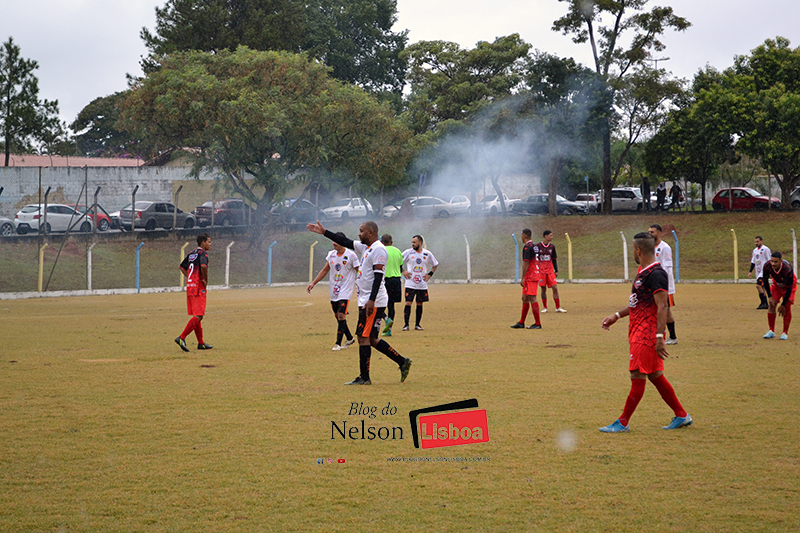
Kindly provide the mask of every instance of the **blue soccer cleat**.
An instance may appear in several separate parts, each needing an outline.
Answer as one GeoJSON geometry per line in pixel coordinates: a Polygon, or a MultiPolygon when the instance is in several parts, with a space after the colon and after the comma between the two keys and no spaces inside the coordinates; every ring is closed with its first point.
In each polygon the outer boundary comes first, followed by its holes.
{"type": "Polygon", "coordinates": [[[671,430],[689,426],[694,422],[690,415],[687,414],[685,417],[674,417],[669,425],[662,427],[662,429],[667,430],[671,430]]]}
{"type": "Polygon", "coordinates": [[[770,339],[775,338],[775,333],[771,330],[770,330],[762,337],[765,339],[770,339]]]}
{"type": "Polygon", "coordinates": [[[599,432],[610,433],[628,432],[629,428],[621,423],[619,419],[607,426],[599,428],[599,432]]]}
{"type": "Polygon", "coordinates": [[[787,333],[783,333],[779,338],[781,340],[788,340],[788,336],[787,333]]]}

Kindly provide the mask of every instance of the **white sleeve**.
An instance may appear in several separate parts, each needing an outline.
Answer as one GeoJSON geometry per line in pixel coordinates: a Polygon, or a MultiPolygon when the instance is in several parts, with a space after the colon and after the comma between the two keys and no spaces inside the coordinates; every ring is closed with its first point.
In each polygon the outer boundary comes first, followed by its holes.
{"type": "Polygon", "coordinates": [[[354,252],[350,252],[350,263],[353,269],[356,270],[359,268],[360,264],[358,257],[354,252]]]}
{"type": "Polygon", "coordinates": [[[387,252],[385,248],[378,248],[373,251],[373,257],[372,262],[373,266],[380,265],[384,267],[383,269],[376,269],[373,267],[373,270],[377,270],[381,272],[385,272],[385,267],[388,260],[388,256],[387,252]]]}
{"type": "Polygon", "coordinates": [[[439,263],[438,262],[434,256],[430,251],[428,251],[429,257],[429,263],[431,264],[431,268],[432,267],[438,266],[439,263]]]}

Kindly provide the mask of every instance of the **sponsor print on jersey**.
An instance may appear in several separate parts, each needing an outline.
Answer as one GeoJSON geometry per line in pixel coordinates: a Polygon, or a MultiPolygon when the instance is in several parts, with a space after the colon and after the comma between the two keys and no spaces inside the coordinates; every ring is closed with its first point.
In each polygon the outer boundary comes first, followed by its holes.
{"type": "Polygon", "coordinates": [[[342,267],[343,266],[339,264],[335,264],[334,268],[335,268],[336,271],[340,271],[342,267]]]}
{"type": "Polygon", "coordinates": [[[341,290],[341,286],[337,285],[335,285],[333,289],[333,293],[336,295],[338,295],[339,294],[341,290]]]}
{"type": "MultiPolygon", "coordinates": [[[[631,308],[635,308],[638,303],[638,298],[636,294],[632,292],[629,298],[629,307],[631,308]]],[[[639,283],[640,286],[642,284],[640,283],[639,283]]],[[[637,282],[638,283],[638,279],[637,282]]]]}
{"type": "Polygon", "coordinates": [[[189,256],[189,262],[193,262],[197,259],[198,255],[196,252],[195,253],[191,253],[189,256]]]}
{"type": "Polygon", "coordinates": [[[343,280],[344,280],[344,276],[341,274],[338,273],[333,276],[334,281],[339,282],[343,280]]]}
{"type": "Polygon", "coordinates": [[[421,283],[422,281],[422,277],[418,275],[414,276],[412,277],[414,278],[412,278],[415,283],[421,283]]]}
{"type": "Polygon", "coordinates": [[[421,266],[414,266],[413,269],[414,272],[420,272],[424,271],[424,268],[421,266]]]}

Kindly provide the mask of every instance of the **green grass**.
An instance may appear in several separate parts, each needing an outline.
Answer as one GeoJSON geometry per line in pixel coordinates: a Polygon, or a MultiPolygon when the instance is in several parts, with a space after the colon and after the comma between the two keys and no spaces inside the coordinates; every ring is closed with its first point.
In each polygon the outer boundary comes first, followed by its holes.
{"type": "Polygon", "coordinates": [[[210,292],[204,339],[216,347],[208,352],[182,353],[172,341],[186,323],[184,296],[178,293],[0,301],[3,348],[0,369],[0,531],[702,531],[794,531],[800,528],[800,447],[796,444],[800,409],[796,331],[788,342],[761,340],[767,325],[753,286],[695,285],[678,287],[676,315],[680,344],[671,348],[665,372],[696,423],[673,433],[659,429],[673,416],[651,385],[632,419],[630,434],[604,435],[596,430],[619,416],[628,391],[626,322],[607,332],[598,327],[603,317],[626,304],[628,285],[562,285],[562,300],[569,313],[543,315],[543,331],[508,329],[519,316],[519,286],[510,285],[434,285],[423,318],[424,332],[395,333],[389,340],[400,353],[415,359],[409,379],[400,385],[398,368],[383,356],[373,352],[371,388],[343,386],[358,373],[357,350],[331,352],[335,329],[325,290],[307,295],[302,287],[210,292]],[[411,444],[408,410],[474,397],[489,414],[489,443],[419,451],[411,444]],[[374,441],[331,439],[331,421],[359,422],[362,417],[347,415],[352,402],[398,408],[396,416],[379,415],[367,424],[406,427],[404,440],[374,441]],[[389,458],[490,458],[485,462],[389,462],[389,458]],[[566,431],[575,438],[574,450],[560,447],[559,435],[566,431]],[[316,464],[318,458],[346,459],[345,464],[316,464]]]}

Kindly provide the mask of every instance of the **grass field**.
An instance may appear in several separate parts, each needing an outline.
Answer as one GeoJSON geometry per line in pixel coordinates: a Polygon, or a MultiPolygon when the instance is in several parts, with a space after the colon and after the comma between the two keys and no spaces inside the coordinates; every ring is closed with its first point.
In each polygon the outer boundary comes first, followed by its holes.
{"type": "Polygon", "coordinates": [[[371,387],[343,386],[358,373],[357,349],[332,352],[335,325],[324,286],[307,295],[302,287],[210,292],[204,330],[213,351],[184,354],[172,341],[186,323],[184,296],[179,293],[0,301],[0,531],[358,531],[798,531],[800,498],[800,410],[797,332],[787,341],[762,341],[767,323],[752,285],[679,285],[675,313],[680,344],[671,348],[665,372],[695,422],[689,429],[662,431],[673,415],[650,384],[626,434],[608,435],[596,431],[619,416],[628,390],[626,320],[606,332],[599,327],[601,319],[627,303],[628,285],[565,285],[560,288],[567,314],[543,314],[543,331],[510,330],[520,313],[518,285],[436,285],[423,318],[424,332],[395,332],[391,345],[414,361],[408,381],[400,384],[398,368],[382,355],[373,352],[371,387]],[[475,397],[488,414],[490,442],[431,450],[415,449],[410,439],[409,410],[475,397]],[[332,421],[358,426],[363,418],[368,426],[404,427],[403,440],[332,439],[332,421]],[[376,418],[348,414],[352,403],[377,407],[376,418]],[[394,416],[379,412],[388,405],[398,408],[394,416]]]}

